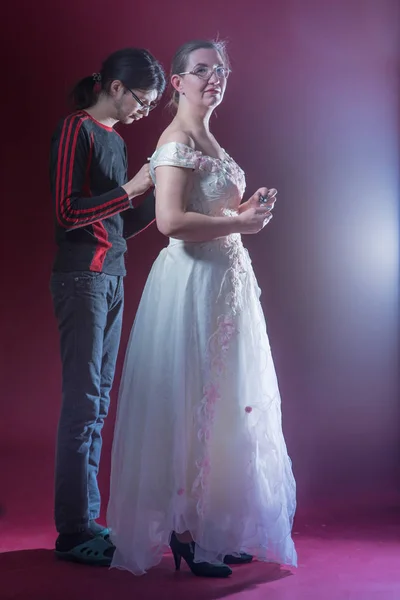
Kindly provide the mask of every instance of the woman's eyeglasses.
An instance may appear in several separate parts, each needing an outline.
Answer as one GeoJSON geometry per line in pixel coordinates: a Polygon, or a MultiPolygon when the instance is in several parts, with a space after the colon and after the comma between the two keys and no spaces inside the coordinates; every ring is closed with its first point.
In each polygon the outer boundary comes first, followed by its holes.
{"type": "Polygon", "coordinates": [[[192,71],[179,73],[179,75],[186,75],[191,74],[196,76],[201,79],[206,80],[210,79],[213,74],[215,73],[219,79],[227,79],[231,71],[227,68],[219,65],[213,67],[209,67],[205,65],[197,65],[192,71]]]}

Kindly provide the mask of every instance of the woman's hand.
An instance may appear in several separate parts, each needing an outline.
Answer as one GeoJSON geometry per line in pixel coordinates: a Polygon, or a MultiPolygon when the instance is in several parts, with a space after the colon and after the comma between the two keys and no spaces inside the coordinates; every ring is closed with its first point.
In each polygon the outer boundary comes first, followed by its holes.
{"type": "Polygon", "coordinates": [[[261,187],[251,197],[249,200],[241,204],[239,208],[239,215],[248,210],[252,208],[256,209],[260,207],[266,207],[268,211],[272,211],[274,207],[276,200],[277,190],[274,188],[269,189],[265,187],[261,187]],[[260,202],[260,196],[267,198],[267,202],[260,202]]]}
{"type": "Polygon", "coordinates": [[[266,206],[258,202],[258,206],[250,206],[236,217],[238,225],[237,232],[243,234],[255,234],[262,230],[268,223],[272,219],[272,215],[266,206]]]}

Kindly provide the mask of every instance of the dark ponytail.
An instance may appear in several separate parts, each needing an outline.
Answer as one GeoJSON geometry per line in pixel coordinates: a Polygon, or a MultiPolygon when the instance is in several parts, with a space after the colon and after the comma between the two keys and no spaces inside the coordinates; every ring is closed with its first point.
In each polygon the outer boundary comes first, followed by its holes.
{"type": "Polygon", "coordinates": [[[96,104],[100,87],[95,80],[94,76],[89,76],[80,80],[75,86],[71,93],[72,104],[76,110],[82,110],[90,107],[96,104]]]}
{"type": "Polygon", "coordinates": [[[86,109],[96,104],[100,93],[108,93],[113,81],[118,80],[131,89],[139,89],[145,91],[156,90],[159,98],[164,91],[166,83],[164,71],[160,63],[145,49],[127,48],[113,53],[104,61],[100,72],[84,78],[79,81],[71,92],[71,97],[73,105],[76,110],[86,109]]]}

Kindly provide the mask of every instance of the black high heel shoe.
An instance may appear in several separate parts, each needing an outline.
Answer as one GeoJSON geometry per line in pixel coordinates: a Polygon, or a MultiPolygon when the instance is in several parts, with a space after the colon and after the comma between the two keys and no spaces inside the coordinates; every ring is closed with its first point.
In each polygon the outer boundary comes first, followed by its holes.
{"type": "Polygon", "coordinates": [[[180,570],[181,560],[183,558],[189,567],[192,573],[197,576],[224,578],[229,576],[232,574],[232,570],[224,564],[219,565],[215,565],[205,562],[198,563],[194,562],[194,542],[187,543],[183,543],[179,541],[174,531],[171,537],[170,545],[174,558],[176,570],[180,570]]]}

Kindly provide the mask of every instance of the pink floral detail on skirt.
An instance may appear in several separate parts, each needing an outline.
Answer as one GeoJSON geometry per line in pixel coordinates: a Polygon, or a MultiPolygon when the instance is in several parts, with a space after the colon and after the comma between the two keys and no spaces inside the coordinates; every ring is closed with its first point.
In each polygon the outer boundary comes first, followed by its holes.
{"type": "Polygon", "coordinates": [[[237,321],[237,316],[243,308],[242,290],[243,286],[243,279],[246,275],[246,257],[241,242],[240,237],[228,236],[225,250],[230,258],[230,266],[225,273],[221,283],[220,294],[224,296],[225,312],[218,317],[216,330],[210,338],[208,344],[208,361],[209,369],[207,375],[208,382],[203,390],[203,395],[197,411],[198,439],[203,445],[202,455],[196,463],[199,471],[192,488],[192,492],[197,498],[197,508],[198,514],[205,515],[208,496],[207,494],[211,469],[209,444],[212,436],[212,427],[215,415],[216,406],[220,398],[219,382],[221,378],[230,377],[226,370],[227,356],[232,340],[238,334],[237,321]]]}

